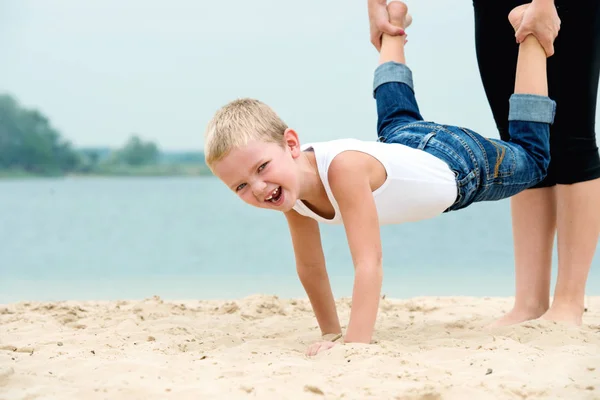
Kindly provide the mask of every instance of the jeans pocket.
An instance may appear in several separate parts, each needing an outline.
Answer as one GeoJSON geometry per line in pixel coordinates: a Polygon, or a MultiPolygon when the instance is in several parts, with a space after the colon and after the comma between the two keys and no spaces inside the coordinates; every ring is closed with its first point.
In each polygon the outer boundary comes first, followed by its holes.
{"type": "Polygon", "coordinates": [[[499,180],[513,176],[516,169],[516,158],[514,154],[513,149],[501,142],[496,140],[486,138],[487,143],[486,150],[489,162],[488,180],[499,180]]]}
{"type": "Polygon", "coordinates": [[[407,124],[395,129],[388,134],[385,132],[380,136],[378,140],[385,143],[395,143],[402,144],[409,147],[421,150],[425,147],[427,143],[436,133],[429,126],[422,124],[407,124]]]}
{"type": "Polygon", "coordinates": [[[477,182],[477,175],[473,169],[466,175],[453,170],[456,176],[457,188],[457,197],[455,203],[448,210],[458,210],[466,207],[473,202],[478,187],[477,182]]]}
{"type": "Polygon", "coordinates": [[[513,176],[516,170],[517,162],[513,149],[504,141],[484,137],[464,128],[460,128],[477,144],[481,152],[481,159],[478,164],[485,168],[485,180],[489,183],[501,183],[503,179],[513,176]]]}

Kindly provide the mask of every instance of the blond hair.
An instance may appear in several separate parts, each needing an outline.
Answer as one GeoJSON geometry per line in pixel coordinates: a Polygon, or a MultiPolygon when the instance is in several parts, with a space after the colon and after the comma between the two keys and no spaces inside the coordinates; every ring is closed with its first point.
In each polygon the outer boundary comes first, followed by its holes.
{"type": "Polygon", "coordinates": [[[269,106],[255,99],[245,98],[232,101],[217,111],[207,127],[205,134],[205,160],[211,170],[214,164],[224,158],[231,150],[242,147],[253,141],[271,142],[283,145],[283,134],[288,127],[269,106]]]}

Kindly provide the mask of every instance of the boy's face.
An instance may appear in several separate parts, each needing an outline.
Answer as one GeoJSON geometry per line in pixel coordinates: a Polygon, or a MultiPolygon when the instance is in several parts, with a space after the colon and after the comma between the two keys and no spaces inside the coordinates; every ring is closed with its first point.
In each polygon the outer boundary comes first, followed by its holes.
{"type": "Polygon", "coordinates": [[[278,210],[284,212],[291,210],[299,196],[299,190],[297,166],[294,160],[299,156],[301,151],[296,133],[289,128],[284,134],[284,146],[272,143],[254,141],[241,148],[234,149],[224,158],[216,163],[213,168],[215,175],[219,178],[245,202],[256,207],[278,210]]]}

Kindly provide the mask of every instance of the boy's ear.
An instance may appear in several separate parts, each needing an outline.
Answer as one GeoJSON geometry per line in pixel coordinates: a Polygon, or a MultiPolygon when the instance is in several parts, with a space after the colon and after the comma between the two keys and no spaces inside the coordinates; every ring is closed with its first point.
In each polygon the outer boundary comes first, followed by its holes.
{"type": "Polygon", "coordinates": [[[294,159],[300,156],[301,152],[301,148],[299,139],[297,133],[292,128],[287,128],[284,132],[284,141],[286,148],[290,150],[291,154],[294,159]]]}

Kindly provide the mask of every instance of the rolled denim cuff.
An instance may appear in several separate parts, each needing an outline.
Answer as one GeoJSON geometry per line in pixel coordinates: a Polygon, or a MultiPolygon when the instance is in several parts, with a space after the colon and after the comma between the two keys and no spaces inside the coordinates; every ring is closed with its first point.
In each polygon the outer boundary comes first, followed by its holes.
{"type": "Polygon", "coordinates": [[[373,96],[374,98],[377,87],[385,83],[394,82],[404,83],[414,90],[412,76],[412,72],[405,64],[389,61],[378,66],[374,72],[373,91],[373,96]]]}
{"type": "Polygon", "coordinates": [[[509,100],[509,121],[515,121],[513,120],[532,122],[536,122],[552,124],[553,123],[556,110],[556,103],[547,96],[528,94],[512,94],[509,100]]]}

